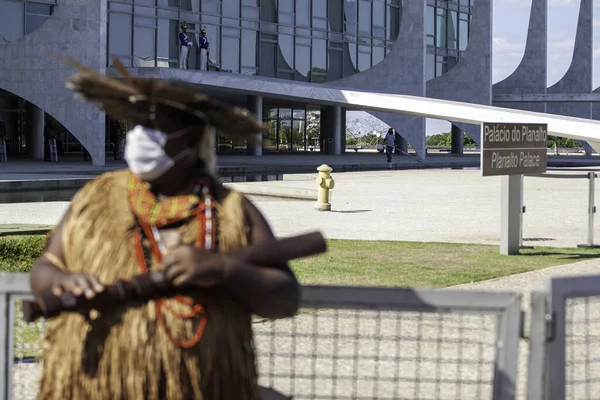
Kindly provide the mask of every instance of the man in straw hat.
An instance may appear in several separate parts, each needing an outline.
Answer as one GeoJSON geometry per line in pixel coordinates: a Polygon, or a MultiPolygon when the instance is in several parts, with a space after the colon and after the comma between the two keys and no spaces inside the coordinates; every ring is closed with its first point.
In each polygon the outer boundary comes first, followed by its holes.
{"type": "Polygon", "coordinates": [[[168,280],[175,286],[198,287],[198,298],[178,297],[153,301],[134,307],[119,306],[108,312],[65,313],[49,321],[44,340],[43,367],[39,400],[113,400],[256,399],[260,398],[252,337],[251,316],[255,314],[268,318],[288,317],[296,313],[299,302],[299,285],[288,265],[258,266],[242,263],[227,256],[226,252],[244,246],[273,240],[272,232],[261,213],[241,194],[224,188],[215,172],[214,148],[215,128],[232,136],[254,134],[263,128],[246,110],[228,107],[180,85],[148,79],[133,79],[117,61],[125,80],[111,79],[83,67],[69,82],[69,86],[89,101],[100,103],[112,118],[130,121],[134,128],[128,132],[125,153],[128,169],[103,174],[86,185],[74,196],[70,208],[50,236],[46,249],[31,272],[31,286],[36,297],[52,290],[57,296],[64,291],[91,298],[106,285],[155,269],[164,269],[168,280]]]}

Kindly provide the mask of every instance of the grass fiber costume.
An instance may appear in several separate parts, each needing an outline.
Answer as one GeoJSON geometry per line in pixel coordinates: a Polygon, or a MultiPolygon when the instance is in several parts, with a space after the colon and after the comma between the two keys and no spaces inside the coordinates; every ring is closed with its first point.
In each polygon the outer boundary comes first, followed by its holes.
{"type": "MultiPolygon", "coordinates": [[[[140,307],[118,307],[101,315],[92,311],[88,316],[68,312],[50,320],[45,334],[42,373],[39,400],[149,400],[222,399],[251,400],[259,398],[250,315],[235,302],[215,290],[203,296],[152,301],[140,307]]],[[[223,196],[214,169],[214,133],[205,130],[199,152],[203,167],[212,173],[212,182],[189,195],[175,196],[159,202],[147,184],[137,178],[129,169],[106,173],[87,184],[74,197],[63,226],[61,241],[64,251],[64,263],[48,252],[44,255],[64,271],[90,273],[107,283],[124,279],[161,266],[161,253],[151,229],[179,224],[181,244],[194,244],[209,251],[225,252],[248,244],[248,230],[243,211],[243,195],[232,191],[223,196]]],[[[67,85],[89,101],[101,104],[112,118],[131,121],[135,125],[150,125],[167,133],[196,126],[201,130],[214,126],[225,133],[249,135],[262,131],[262,127],[246,110],[225,106],[182,85],[150,79],[133,79],[118,62],[123,79],[112,79],[84,67],[74,64],[79,71],[67,85]]]]}

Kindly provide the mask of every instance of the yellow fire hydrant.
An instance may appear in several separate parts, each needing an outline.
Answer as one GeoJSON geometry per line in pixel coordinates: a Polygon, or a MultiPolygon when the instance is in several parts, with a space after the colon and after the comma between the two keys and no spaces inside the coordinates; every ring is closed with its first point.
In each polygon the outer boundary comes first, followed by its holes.
{"type": "Polygon", "coordinates": [[[331,211],[330,196],[330,192],[334,187],[335,183],[331,176],[332,168],[325,164],[323,164],[317,168],[319,175],[316,179],[316,183],[319,185],[318,190],[317,201],[315,205],[315,209],[319,211],[331,211]]]}

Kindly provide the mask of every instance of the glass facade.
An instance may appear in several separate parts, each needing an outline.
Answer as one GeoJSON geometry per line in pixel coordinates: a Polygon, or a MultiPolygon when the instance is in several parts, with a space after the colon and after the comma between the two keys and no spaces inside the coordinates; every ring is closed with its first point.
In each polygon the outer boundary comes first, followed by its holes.
{"type": "Polygon", "coordinates": [[[310,143],[310,139],[307,135],[307,112],[306,108],[284,108],[266,107],[264,112],[263,119],[268,128],[265,134],[264,141],[264,151],[306,151],[310,143]]]}
{"type": "Polygon", "coordinates": [[[470,30],[471,15],[475,0],[428,0],[426,15],[427,59],[426,63],[427,67],[427,79],[432,79],[441,75],[447,72],[456,65],[459,60],[464,54],[467,48],[470,30]]]}
{"type": "Polygon", "coordinates": [[[401,13],[399,0],[110,0],[108,14],[108,66],[117,57],[127,66],[144,67],[177,67],[179,54],[178,34],[182,21],[187,24],[189,37],[194,45],[189,52],[188,68],[196,70],[199,66],[198,42],[200,29],[205,28],[211,45],[209,69],[229,72],[314,82],[332,81],[367,69],[380,62],[390,50],[398,34],[401,13]]]}
{"type": "Polygon", "coordinates": [[[12,42],[38,29],[53,13],[56,0],[0,0],[0,45],[12,42]]]}

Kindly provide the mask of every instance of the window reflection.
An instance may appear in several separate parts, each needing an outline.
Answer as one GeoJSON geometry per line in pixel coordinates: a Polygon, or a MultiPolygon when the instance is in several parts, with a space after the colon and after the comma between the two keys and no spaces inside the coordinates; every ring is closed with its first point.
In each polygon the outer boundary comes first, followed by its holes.
{"type": "Polygon", "coordinates": [[[34,3],[25,1],[16,1],[0,0],[0,45],[14,41],[40,28],[53,13],[55,0],[48,0],[44,1],[45,4],[34,3]]]}
{"type": "Polygon", "coordinates": [[[296,72],[295,76],[295,80],[308,81],[310,78],[311,52],[310,46],[305,46],[297,45],[295,49],[295,55],[296,61],[295,68],[296,72]]]}
{"type": "Polygon", "coordinates": [[[293,0],[278,0],[278,11],[280,12],[293,13],[293,0]]]}
{"type": "Polygon", "coordinates": [[[25,34],[28,34],[38,29],[45,23],[48,18],[47,16],[38,15],[26,14],[25,25],[25,34]]]}
{"type": "Polygon", "coordinates": [[[279,61],[278,68],[282,70],[293,70],[294,62],[294,37],[291,35],[279,35],[279,39],[280,55],[279,61]]]}
{"type": "Polygon", "coordinates": [[[383,47],[373,47],[372,52],[373,50],[372,57],[372,66],[374,66],[384,60],[385,54],[385,48],[383,47]]]}
{"type": "Polygon", "coordinates": [[[467,49],[469,33],[469,26],[468,15],[464,14],[461,13],[461,18],[459,22],[459,49],[460,51],[464,51],[467,49]],[[464,15],[464,20],[463,18],[464,15]]]}
{"type": "Polygon", "coordinates": [[[327,18],[327,0],[314,0],[312,1],[313,13],[313,17],[327,18]]]}
{"type": "Polygon", "coordinates": [[[359,1],[359,35],[369,37],[371,36],[371,3],[363,0],[359,1]]]}
{"type": "Polygon", "coordinates": [[[114,13],[110,13],[109,18],[109,46],[108,51],[110,55],[125,56],[131,57],[132,48],[131,44],[132,32],[132,16],[127,14],[114,13]]]}
{"type": "Polygon", "coordinates": [[[321,39],[313,39],[312,44],[312,73],[322,73],[326,72],[327,59],[326,41],[321,39]]]}
{"type": "MultiPolygon", "coordinates": [[[[201,27],[205,28],[211,44],[209,70],[217,68],[227,71],[317,82],[330,81],[365,70],[380,62],[387,53],[384,43],[393,43],[397,36],[400,24],[400,1],[394,0],[129,0],[135,5],[134,16],[130,14],[132,6],[109,0],[109,55],[125,58],[130,65],[169,67],[176,67],[179,54],[178,36],[181,22],[187,22],[189,37],[196,45],[189,50],[188,68],[199,68],[197,43],[201,27]]],[[[466,33],[461,16],[454,15],[454,44],[463,48],[462,38],[466,33]]],[[[437,35],[435,23],[429,16],[436,8],[428,8],[427,32],[432,38],[447,41],[437,35]]],[[[30,19],[23,19],[32,26],[37,22],[30,19]]],[[[0,0],[1,7],[7,0],[0,0]]]]}
{"type": "Polygon", "coordinates": [[[307,151],[307,116],[306,110],[302,109],[277,108],[266,106],[263,116],[263,121],[267,128],[264,138],[265,143],[263,147],[265,151],[307,151]]]}
{"type": "MultiPolygon", "coordinates": [[[[202,0],[202,3],[201,8],[203,13],[215,14],[219,14],[219,2],[208,0],[202,0]]],[[[191,0],[192,2],[195,0],[191,0]]]]}
{"type": "Polygon", "coordinates": [[[384,27],[385,25],[385,2],[382,0],[374,0],[373,3],[373,26],[379,26],[384,27]]]}
{"type": "Polygon", "coordinates": [[[364,53],[359,51],[358,58],[358,70],[360,71],[364,71],[370,68],[371,66],[371,54],[369,53],[364,53]]]}
{"type": "Polygon", "coordinates": [[[261,40],[260,47],[260,56],[259,75],[263,76],[272,77],[276,77],[276,63],[277,45],[276,41],[269,41],[261,40]]]}
{"type": "Polygon", "coordinates": [[[294,119],[292,123],[292,140],[291,147],[292,151],[302,150],[306,150],[305,131],[306,126],[303,116],[301,120],[294,119]]]}
{"type": "Polygon", "coordinates": [[[343,73],[344,77],[346,77],[354,74],[359,71],[357,71],[357,43],[345,43],[343,50],[344,53],[343,58],[344,62],[343,67],[343,73]]]}
{"type": "Polygon", "coordinates": [[[458,31],[458,19],[456,11],[449,11],[448,14],[449,14],[447,30],[447,48],[452,49],[457,49],[458,31]]]}
{"type": "Polygon", "coordinates": [[[328,53],[328,57],[327,80],[332,81],[343,77],[343,54],[341,42],[339,48],[332,48],[331,46],[333,43],[330,46],[328,53]]]}
{"type": "Polygon", "coordinates": [[[158,19],[157,24],[158,29],[157,40],[157,67],[175,67],[178,60],[178,39],[179,25],[177,20],[162,19],[158,19]]]}
{"type": "Polygon", "coordinates": [[[343,32],[344,27],[343,20],[344,22],[343,9],[343,0],[329,0],[328,5],[328,30],[331,32],[343,32]]]}
{"type": "MultiPolygon", "coordinates": [[[[158,0],[158,6],[160,7],[175,8],[179,8],[180,6],[180,0],[158,0]]],[[[182,9],[186,9],[185,6],[193,2],[192,1],[193,0],[181,0],[181,5],[182,9]]],[[[199,4],[199,0],[194,0],[193,3],[199,4]]]]}
{"type": "Polygon", "coordinates": [[[435,8],[432,6],[427,6],[426,13],[426,34],[429,35],[435,35],[435,8]]]}
{"type": "Polygon", "coordinates": [[[357,21],[357,5],[356,0],[345,0],[344,2],[345,20],[347,25],[356,25],[357,21]]]}
{"type": "Polygon", "coordinates": [[[222,15],[225,16],[235,18],[239,18],[240,16],[240,0],[222,0],[222,15]]]}
{"type": "Polygon", "coordinates": [[[399,33],[400,25],[400,8],[392,5],[387,5],[386,24],[386,34],[387,32],[386,38],[389,40],[396,40],[399,33]]]}
{"type": "Polygon", "coordinates": [[[24,35],[24,11],[23,4],[21,3],[9,1],[4,1],[0,0],[0,34],[2,35],[0,38],[0,44],[17,40],[24,35]]]}
{"type": "Polygon", "coordinates": [[[437,8],[436,25],[436,46],[441,47],[446,47],[447,36],[446,35],[447,29],[447,25],[446,10],[441,8],[437,8]]]}
{"type": "Polygon", "coordinates": [[[224,36],[222,45],[227,51],[223,52],[222,57],[221,69],[227,72],[239,73],[239,38],[224,36]]]}
{"type": "Polygon", "coordinates": [[[49,5],[32,3],[25,3],[25,12],[29,14],[35,14],[43,16],[50,16],[51,14],[51,10],[53,6],[49,5]]]}
{"type": "Polygon", "coordinates": [[[155,41],[154,29],[156,20],[152,18],[149,18],[134,16],[134,39],[133,44],[134,66],[145,67],[152,67],[156,66],[155,61],[155,41]]]}
{"type": "Polygon", "coordinates": [[[295,11],[296,25],[301,26],[310,26],[310,0],[296,0],[295,11]]]}
{"type": "Polygon", "coordinates": [[[252,30],[242,30],[242,35],[241,39],[242,41],[241,50],[242,58],[241,62],[242,66],[243,67],[257,68],[257,52],[258,51],[257,44],[257,32],[252,30]]]}
{"type": "Polygon", "coordinates": [[[430,51],[436,55],[436,60],[432,61],[430,57],[428,57],[427,71],[435,70],[435,77],[447,72],[457,64],[461,55],[459,52],[463,52],[467,49],[468,43],[470,14],[463,12],[458,12],[454,10],[446,10],[442,3],[437,3],[436,6],[429,6],[427,12],[426,18],[427,26],[427,42],[430,51]]]}

